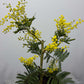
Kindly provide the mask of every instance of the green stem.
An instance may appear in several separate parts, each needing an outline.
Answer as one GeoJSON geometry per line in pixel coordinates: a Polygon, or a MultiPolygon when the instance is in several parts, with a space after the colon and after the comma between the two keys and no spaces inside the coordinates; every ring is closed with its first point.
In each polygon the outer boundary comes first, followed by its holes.
{"type": "Polygon", "coordinates": [[[44,54],[43,51],[44,45],[44,41],[42,39],[41,44],[41,52],[40,63],[40,67],[42,70],[43,66],[43,58],[44,54]]]}
{"type": "MultiPolygon", "coordinates": [[[[61,62],[59,60],[59,72],[63,71],[61,69],[61,62]]],[[[59,78],[57,81],[58,83],[56,84],[60,84],[59,78]]]]}
{"type": "Polygon", "coordinates": [[[59,60],[59,73],[61,70],[61,62],[59,60]]]}
{"type": "Polygon", "coordinates": [[[34,34],[30,31],[29,30],[29,29],[26,30],[32,35],[39,41],[41,42],[41,40],[34,34]]]}
{"type": "MultiPolygon", "coordinates": [[[[42,70],[43,66],[43,62],[44,50],[43,52],[44,48],[44,41],[42,39],[42,41],[29,30],[27,29],[28,32],[34,36],[37,40],[41,42],[41,50],[40,63],[40,67],[42,70]]],[[[41,73],[40,78],[40,84],[44,83],[43,82],[43,75],[41,73]]]]}
{"type": "MultiPolygon", "coordinates": [[[[41,51],[40,62],[40,66],[41,70],[43,67],[43,62],[44,50],[43,52],[44,46],[44,41],[42,39],[41,44],[41,51]]],[[[44,83],[43,82],[43,75],[41,73],[40,78],[40,84],[44,83]]]]}

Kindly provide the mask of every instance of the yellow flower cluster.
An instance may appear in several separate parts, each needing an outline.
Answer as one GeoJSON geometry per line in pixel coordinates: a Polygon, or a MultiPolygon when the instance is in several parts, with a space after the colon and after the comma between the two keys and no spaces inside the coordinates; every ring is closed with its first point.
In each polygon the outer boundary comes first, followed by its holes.
{"type": "Polygon", "coordinates": [[[17,25],[15,24],[16,20],[17,22],[21,22],[24,18],[26,18],[25,8],[25,4],[28,3],[23,0],[21,0],[17,2],[19,3],[16,5],[16,8],[12,8],[10,3],[5,7],[8,8],[9,8],[10,13],[9,13],[3,18],[2,19],[1,21],[0,19],[0,25],[2,25],[7,21],[9,20],[7,19],[12,19],[12,21],[10,21],[10,25],[8,26],[6,27],[8,28],[3,29],[2,33],[3,32],[6,33],[10,31],[12,28],[12,27],[16,27],[17,29],[17,25]]]}
{"type": "Polygon", "coordinates": [[[64,53],[67,49],[68,48],[70,47],[66,45],[63,47],[62,45],[61,50],[62,48],[64,53]]]}
{"type": "Polygon", "coordinates": [[[53,73],[54,71],[58,71],[58,67],[54,68],[48,68],[50,67],[47,68],[49,73],[53,73]]]}
{"type": "Polygon", "coordinates": [[[24,57],[19,58],[20,62],[25,64],[29,66],[33,66],[33,61],[38,57],[40,57],[38,55],[34,55],[34,56],[27,58],[22,58],[24,57]]]}
{"type": "Polygon", "coordinates": [[[36,30],[35,32],[35,36],[38,38],[41,38],[41,32],[38,31],[40,30],[36,30]]]}
{"type": "MultiPolygon", "coordinates": [[[[66,35],[72,31],[70,30],[74,30],[72,29],[77,28],[78,24],[81,24],[81,22],[84,22],[84,20],[82,20],[79,18],[78,22],[77,20],[75,24],[72,24],[76,21],[74,20],[70,22],[66,22],[66,20],[62,14],[58,19],[54,19],[54,20],[56,23],[57,30],[59,31],[59,30],[64,32],[66,35]]],[[[52,43],[50,43],[46,46],[45,50],[52,52],[53,51],[58,48],[58,47],[62,42],[58,39],[56,35],[55,34],[52,38],[52,43]]],[[[67,50],[66,48],[68,48],[66,45],[65,47],[61,47],[61,49],[66,49],[67,50]]],[[[65,51],[66,50],[64,50],[64,51],[65,51]]]]}
{"type": "Polygon", "coordinates": [[[39,41],[36,39],[36,36],[37,38],[41,38],[41,32],[39,32],[39,30],[37,30],[35,31],[34,35],[32,35],[33,34],[33,30],[31,29],[30,32],[25,33],[24,37],[22,37],[20,36],[18,39],[18,40],[23,40],[23,41],[26,40],[26,41],[34,41],[35,42],[39,41]],[[32,33],[32,34],[31,33],[32,33]]]}
{"type": "Polygon", "coordinates": [[[76,21],[74,20],[70,22],[66,22],[66,20],[62,14],[57,20],[55,18],[54,20],[56,23],[57,30],[62,30],[60,31],[64,30],[66,32],[64,33],[68,33],[67,34],[71,32],[71,30],[74,30],[72,29],[77,28],[78,24],[81,24],[81,22],[84,22],[84,20],[82,20],[79,18],[78,22],[77,20],[75,24],[72,24],[76,21]]]}
{"type": "Polygon", "coordinates": [[[50,43],[46,46],[45,50],[52,52],[53,51],[58,48],[58,46],[57,48],[58,44],[54,42],[51,42],[53,43],[50,43]]]}
{"type": "Polygon", "coordinates": [[[58,44],[60,43],[57,43],[58,40],[56,35],[55,34],[52,38],[52,43],[50,43],[46,46],[45,50],[52,52],[53,51],[58,48],[58,44]]]}
{"type": "Polygon", "coordinates": [[[58,63],[57,59],[53,65],[52,67],[52,61],[51,59],[49,67],[47,69],[49,73],[53,73],[54,71],[58,71],[57,61],[58,63]]]}
{"type": "Polygon", "coordinates": [[[54,42],[57,42],[58,40],[56,35],[55,34],[52,38],[53,43],[54,42]]]}
{"type": "MultiPolygon", "coordinates": [[[[52,37],[52,43],[50,43],[46,46],[45,50],[52,52],[53,51],[59,48],[60,47],[58,47],[61,43],[60,39],[59,42],[57,38],[56,35],[52,37]]],[[[65,45],[63,48],[63,46],[60,48],[64,50],[62,51],[68,50],[66,49],[70,47],[65,45]]]]}

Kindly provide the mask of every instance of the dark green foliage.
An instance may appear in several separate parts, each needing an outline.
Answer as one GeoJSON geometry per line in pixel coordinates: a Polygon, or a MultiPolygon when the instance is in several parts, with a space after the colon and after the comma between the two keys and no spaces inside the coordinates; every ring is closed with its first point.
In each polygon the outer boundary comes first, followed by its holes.
{"type": "Polygon", "coordinates": [[[54,56],[57,56],[60,62],[62,62],[69,56],[69,52],[67,50],[64,52],[63,53],[63,49],[59,48],[60,49],[56,49],[55,53],[54,51],[54,56]]]}
{"type": "Polygon", "coordinates": [[[71,83],[69,84],[74,84],[74,80],[73,82],[72,78],[65,78],[67,79],[63,79],[61,82],[62,84],[66,84],[71,83]]]}
{"type": "Polygon", "coordinates": [[[28,52],[34,53],[40,55],[41,55],[41,48],[40,50],[39,45],[42,43],[38,42],[36,43],[34,42],[29,42],[28,45],[29,45],[28,48],[28,52]]]}
{"type": "Polygon", "coordinates": [[[36,64],[34,64],[34,67],[31,66],[24,65],[26,69],[26,72],[24,72],[24,74],[17,74],[17,77],[16,77],[18,80],[16,81],[17,84],[40,84],[40,77],[41,75],[43,76],[43,81],[42,84],[47,84],[47,82],[49,82],[49,84],[53,84],[51,82],[54,76],[55,77],[55,76],[58,72],[57,71],[53,73],[50,73],[48,71],[45,71],[45,69],[41,69],[36,64]],[[48,81],[50,79],[50,81],[48,81]],[[51,78],[51,79],[50,78],[51,78]]]}
{"type": "Polygon", "coordinates": [[[27,71],[23,73],[25,74],[24,75],[22,74],[17,74],[17,77],[16,78],[20,80],[16,81],[17,84],[39,84],[39,70],[40,72],[39,67],[35,66],[36,67],[24,65],[27,71]]]}
{"type": "Polygon", "coordinates": [[[70,37],[65,37],[60,39],[61,42],[66,42],[64,43],[70,44],[70,41],[76,40],[74,39],[70,39],[70,37]]]}
{"type": "Polygon", "coordinates": [[[35,18],[34,16],[31,18],[29,18],[23,19],[22,23],[25,22],[24,24],[25,26],[30,28],[30,27],[32,23],[35,18]]]}
{"type": "Polygon", "coordinates": [[[26,67],[26,72],[25,70],[24,74],[17,74],[17,77],[15,78],[19,79],[15,82],[18,84],[40,84],[40,77],[42,74],[43,80],[42,84],[69,84],[67,83],[73,84],[74,82],[71,78],[67,78],[68,75],[70,75],[70,72],[62,71],[64,72],[55,71],[52,73],[47,72],[49,71],[45,71],[45,69],[38,68],[40,67],[38,66],[34,63],[34,67],[32,66],[30,66],[24,65],[25,69],[26,67]]]}
{"type": "Polygon", "coordinates": [[[32,32],[31,32],[34,36],[35,34],[36,29],[33,27],[32,28],[32,32]]]}
{"type": "Polygon", "coordinates": [[[15,34],[19,32],[20,31],[30,29],[30,27],[32,23],[32,21],[36,18],[34,16],[31,18],[26,18],[24,19],[20,22],[15,22],[15,23],[18,27],[19,28],[15,31],[14,32],[15,34]]]}
{"type": "Polygon", "coordinates": [[[61,30],[57,30],[57,33],[59,37],[66,36],[66,34],[63,29],[61,30]]]}
{"type": "Polygon", "coordinates": [[[70,73],[71,72],[67,72],[63,71],[65,72],[56,72],[58,73],[54,72],[53,72],[47,82],[47,84],[66,84],[70,83],[71,84],[75,82],[70,78],[67,78],[67,77],[70,73]]]}
{"type": "Polygon", "coordinates": [[[46,59],[46,63],[48,63],[48,62],[51,57],[51,55],[47,52],[45,57],[43,58],[46,59]]]}
{"type": "Polygon", "coordinates": [[[64,43],[70,44],[71,40],[72,41],[76,39],[71,39],[71,38],[67,36],[64,30],[64,29],[60,30],[55,31],[55,35],[56,35],[58,40],[59,38],[61,42],[66,42],[64,43]]]}
{"type": "Polygon", "coordinates": [[[59,48],[60,49],[56,49],[54,53],[55,54],[53,55],[58,57],[63,54],[63,49],[59,48]]]}
{"type": "Polygon", "coordinates": [[[63,71],[63,72],[58,73],[57,76],[58,79],[63,79],[67,76],[70,75],[70,72],[63,71]]]}
{"type": "Polygon", "coordinates": [[[50,77],[47,82],[47,84],[51,84],[50,83],[52,79],[52,77],[50,77]]]}
{"type": "Polygon", "coordinates": [[[49,52],[47,52],[44,58],[44,60],[45,58],[47,63],[48,63],[51,57],[53,60],[53,64],[56,59],[57,59],[61,62],[62,62],[69,56],[69,52],[67,50],[64,52],[63,53],[63,49],[59,48],[60,49],[56,49],[54,53],[54,56],[51,56],[49,52]]]}
{"type": "Polygon", "coordinates": [[[15,34],[19,32],[19,31],[26,30],[26,26],[23,24],[21,23],[23,22],[16,22],[14,23],[18,25],[18,29],[15,31],[14,32],[15,34]]]}
{"type": "Polygon", "coordinates": [[[27,41],[27,44],[23,44],[24,48],[26,46],[28,49],[27,53],[28,52],[29,52],[37,54],[40,56],[41,54],[40,44],[42,43],[38,42],[32,42],[34,41],[31,42],[27,41]]]}

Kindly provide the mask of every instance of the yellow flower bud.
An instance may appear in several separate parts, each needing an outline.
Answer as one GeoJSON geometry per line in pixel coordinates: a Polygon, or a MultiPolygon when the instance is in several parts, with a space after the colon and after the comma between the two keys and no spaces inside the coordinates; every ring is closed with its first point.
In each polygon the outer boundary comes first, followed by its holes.
{"type": "Polygon", "coordinates": [[[81,21],[84,22],[84,20],[81,21]]]}
{"type": "Polygon", "coordinates": [[[77,24],[80,22],[76,21],[76,25],[77,24]]]}
{"type": "Polygon", "coordinates": [[[58,23],[56,23],[56,26],[58,26],[58,23]]]}
{"type": "Polygon", "coordinates": [[[72,31],[67,31],[67,33],[70,33],[72,31]]]}
{"type": "Polygon", "coordinates": [[[64,49],[64,47],[62,47],[60,48],[64,49]]]}
{"type": "Polygon", "coordinates": [[[4,17],[7,18],[9,16],[7,15],[4,17]]]}
{"type": "Polygon", "coordinates": [[[10,8],[9,10],[11,13],[12,9],[12,8],[10,8]]]}
{"type": "Polygon", "coordinates": [[[79,18],[79,20],[80,22],[81,18],[79,18]]]}
{"type": "Polygon", "coordinates": [[[66,22],[66,19],[63,19],[63,22],[66,22]]]}
{"type": "Polygon", "coordinates": [[[57,21],[55,18],[54,21],[57,21]]]}
{"type": "Polygon", "coordinates": [[[14,23],[14,21],[10,21],[10,23],[14,23]]]}
{"type": "Polygon", "coordinates": [[[16,5],[17,8],[19,8],[19,5],[16,5]]]}

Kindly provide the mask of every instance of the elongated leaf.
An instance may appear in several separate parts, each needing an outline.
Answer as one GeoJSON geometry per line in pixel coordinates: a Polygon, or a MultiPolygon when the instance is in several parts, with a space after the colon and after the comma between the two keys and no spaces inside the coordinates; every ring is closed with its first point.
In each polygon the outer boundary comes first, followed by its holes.
{"type": "Polygon", "coordinates": [[[69,56],[69,52],[67,50],[64,52],[63,53],[63,49],[58,49],[54,52],[54,56],[57,56],[60,62],[62,62],[69,56]]]}
{"type": "Polygon", "coordinates": [[[52,79],[51,84],[54,84],[54,79],[52,79]]]}
{"type": "Polygon", "coordinates": [[[69,84],[67,83],[73,84],[75,82],[71,79],[73,78],[67,78],[63,80],[62,81],[63,84],[69,84]]]}
{"type": "Polygon", "coordinates": [[[55,54],[53,55],[58,57],[62,55],[63,54],[63,50],[60,48],[58,49],[56,49],[54,53],[55,54]]]}
{"type": "Polygon", "coordinates": [[[48,56],[47,59],[46,63],[47,61],[47,64],[50,58],[50,56],[48,56]]]}
{"type": "Polygon", "coordinates": [[[17,74],[17,77],[15,78],[21,79],[25,79],[26,76],[21,74],[17,74]]]}
{"type": "Polygon", "coordinates": [[[47,52],[45,57],[43,58],[46,59],[46,63],[48,63],[49,60],[51,56],[50,56],[48,52],[47,52]]]}
{"type": "Polygon", "coordinates": [[[23,83],[25,81],[22,80],[18,80],[20,81],[16,81],[15,83],[23,83]]]}
{"type": "Polygon", "coordinates": [[[59,59],[62,63],[69,55],[69,52],[65,51],[59,58],[59,59]]]}
{"type": "Polygon", "coordinates": [[[58,78],[56,79],[61,79],[61,80],[68,76],[70,73],[70,72],[63,71],[63,72],[58,73],[56,77],[58,78]]]}
{"type": "Polygon", "coordinates": [[[57,80],[55,78],[54,83],[55,84],[57,84],[57,80]]]}
{"type": "Polygon", "coordinates": [[[26,72],[23,73],[27,76],[30,75],[26,72]]]}
{"type": "Polygon", "coordinates": [[[50,77],[47,82],[47,84],[50,84],[51,78],[52,77],[50,77]]]}
{"type": "Polygon", "coordinates": [[[57,84],[57,80],[56,79],[52,79],[51,84],[57,84]]]}

